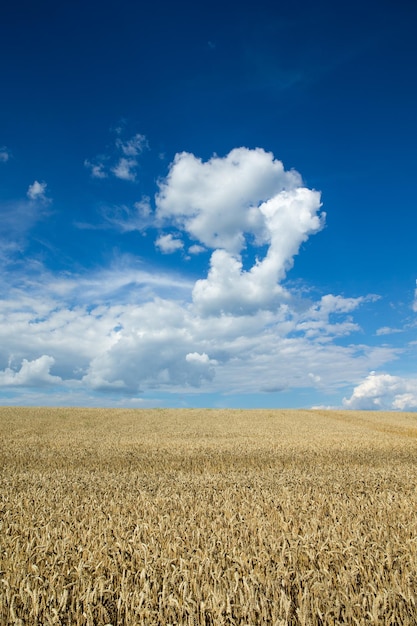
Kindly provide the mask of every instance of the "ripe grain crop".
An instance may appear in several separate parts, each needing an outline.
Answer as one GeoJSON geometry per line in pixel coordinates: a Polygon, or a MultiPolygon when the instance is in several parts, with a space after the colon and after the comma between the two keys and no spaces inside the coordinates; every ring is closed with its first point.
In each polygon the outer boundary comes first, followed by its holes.
{"type": "Polygon", "coordinates": [[[1,626],[39,626],[266,625],[417,625],[417,414],[265,410],[132,410],[5,408],[0,408],[0,620],[1,626]]]}

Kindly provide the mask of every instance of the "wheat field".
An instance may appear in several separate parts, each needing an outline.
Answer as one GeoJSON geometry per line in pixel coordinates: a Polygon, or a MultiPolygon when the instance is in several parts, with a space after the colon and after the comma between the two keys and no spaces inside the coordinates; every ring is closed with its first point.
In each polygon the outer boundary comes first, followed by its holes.
{"type": "Polygon", "coordinates": [[[18,408],[0,407],[0,625],[29,626],[272,625],[417,624],[417,414],[298,410],[149,410],[18,408]]]}

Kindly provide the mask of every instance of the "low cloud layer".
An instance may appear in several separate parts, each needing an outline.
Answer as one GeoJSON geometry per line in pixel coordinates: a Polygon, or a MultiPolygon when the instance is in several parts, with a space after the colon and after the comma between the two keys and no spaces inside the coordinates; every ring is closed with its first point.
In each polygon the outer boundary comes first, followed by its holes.
{"type": "Polygon", "coordinates": [[[396,351],[391,348],[338,344],[338,340],[358,331],[358,327],[350,319],[351,314],[367,303],[360,299],[344,299],[339,296],[327,296],[299,312],[288,304],[280,304],[274,311],[263,309],[242,314],[201,315],[191,299],[193,283],[182,282],[174,276],[143,273],[125,265],[96,275],[55,278],[49,275],[40,276],[38,285],[32,282],[9,294],[9,299],[3,302],[0,323],[0,383],[3,387],[32,386],[37,379],[42,386],[52,386],[124,396],[151,392],[190,393],[195,392],[243,394],[309,388],[331,393],[395,357],[396,351]]]}

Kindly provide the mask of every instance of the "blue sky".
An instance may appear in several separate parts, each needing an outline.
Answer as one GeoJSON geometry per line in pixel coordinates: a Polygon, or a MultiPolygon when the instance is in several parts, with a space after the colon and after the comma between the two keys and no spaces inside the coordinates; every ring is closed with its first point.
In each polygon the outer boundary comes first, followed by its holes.
{"type": "Polygon", "coordinates": [[[2,98],[0,102],[0,246],[1,280],[0,404],[35,405],[267,407],[327,407],[417,410],[417,255],[416,158],[417,132],[416,43],[417,4],[410,0],[297,3],[257,2],[75,2],[16,2],[4,8],[0,28],[2,98]]]}

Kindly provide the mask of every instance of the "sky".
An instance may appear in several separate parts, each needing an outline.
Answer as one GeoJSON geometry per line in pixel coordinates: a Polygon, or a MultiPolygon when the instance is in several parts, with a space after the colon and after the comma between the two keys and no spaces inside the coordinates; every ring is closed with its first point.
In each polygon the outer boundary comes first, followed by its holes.
{"type": "Polygon", "coordinates": [[[416,202],[417,88],[417,3],[413,0],[285,2],[141,2],[130,0],[16,1],[3,7],[0,32],[0,405],[27,405],[145,407],[317,408],[417,410],[417,206],[416,202]]]}

